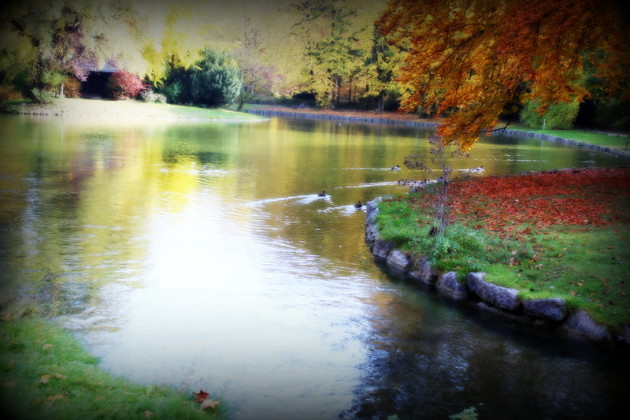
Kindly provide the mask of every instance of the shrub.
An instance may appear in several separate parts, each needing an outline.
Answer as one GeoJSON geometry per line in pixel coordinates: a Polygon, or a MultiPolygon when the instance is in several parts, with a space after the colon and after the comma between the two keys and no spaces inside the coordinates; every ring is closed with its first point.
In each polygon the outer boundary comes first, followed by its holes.
{"type": "Polygon", "coordinates": [[[124,71],[117,71],[111,75],[107,87],[110,94],[114,99],[119,99],[134,98],[147,88],[147,87],[138,76],[124,71]]]}
{"type": "Polygon", "coordinates": [[[23,99],[19,92],[11,85],[0,85],[0,104],[11,102],[15,102],[19,101],[23,99]]]}
{"type": "Polygon", "coordinates": [[[58,97],[58,93],[50,90],[34,88],[31,91],[32,98],[35,102],[41,104],[49,104],[54,102],[58,97]]]}
{"type": "Polygon", "coordinates": [[[579,103],[575,101],[568,103],[563,102],[550,105],[543,116],[535,110],[541,105],[536,99],[527,103],[521,111],[520,116],[521,121],[530,128],[543,128],[543,119],[545,129],[569,129],[573,128],[573,123],[577,115],[579,108],[579,103]]]}
{"type": "Polygon", "coordinates": [[[155,103],[159,103],[163,104],[167,103],[167,99],[165,95],[164,94],[156,93],[151,89],[148,89],[140,93],[141,98],[144,102],[155,103]]]}
{"type": "Polygon", "coordinates": [[[195,66],[188,69],[176,68],[171,70],[167,79],[164,92],[171,103],[190,104],[201,105],[211,107],[217,107],[234,103],[238,98],[242,85],[242,75],[234,60],[226,54],[218,54],[210,50],[205,50],[202,54],[202,58],[195,66]]]}
{"type": "Polygon", "coordinates": [[[65,79],[63,86],[64,86],[64,96],[70,98],[76,98],[80,97],[81,91],[81,86],[80,81],[73,77],[69,77],[65,79]]]}
{"type": "Polygon", "coordinates": [[[180,99],[182,95],[182,82],[178,80],[174,77],[172,75],[175,72],[171,72],[171,75],[169,78],[171,81],[167,85],[160,89],[166,97],[168,103],[182,103],[180,99]]]}

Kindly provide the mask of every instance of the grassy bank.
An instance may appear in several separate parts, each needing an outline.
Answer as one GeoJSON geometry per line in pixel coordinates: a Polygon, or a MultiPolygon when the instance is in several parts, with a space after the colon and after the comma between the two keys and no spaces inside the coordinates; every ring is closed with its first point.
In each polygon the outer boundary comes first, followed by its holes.
{"type": "Polygon", "coordinates": [[[461,278],[470,271],[485,271],[489,282],[519,290],[522,298],[564,297],[573,309],[584,309],[596,320],[615,329],[630,324],[630,249],[627,245],[630,231],[630,169],[572,170],[504,177],[485,177],[451,182],[449,200],[451,223],[445,236],[429,236],[436,193],[436,187],[429,187],[423,192],[384,200],[379,207],[380,211],[377,221],[381,237],[393,241],[416,256],[428,255],[440,271],[457,271],[461,278]]]}
{"type": "Polygon", "coordinates": [[[570,129],[564,130],[550,130],[534,129],[513,123],[508,129],[527,132],[539,133],[578,141],[618,150],[628,151],[630,154],[630,137],[626,134],[612,132],[608,133],[599,131],[570,129]]]}
{"type": "Polygon", "coordinates": [[[169,388],[154,386],[142,386],[120,378],[114,377],[98,368],[98,360],[87,353],[69,333],[40,317],[30,316],[13,319],[11,313],[5,312],[0,323],[0,418],[27,419],[67,419],[71,418],[92,419],[181,419],[197,419],[220,418],[222,406],[202,412],[199,403],[193,401],[192,394],[184,394],[169,388]]]}
{"type": "Polygon", "coordinates": [[[34,115],[44,115],[86,118],[150,119],[171,120],[203,120],[226,121],[260,121],[264,119],[259,116],[222,109],[213,109],[165,104],[148,103],[130,100],[116,101],[93,99],[75,99],[65,98],[50,104],[28,104],[14,105],[8,108],[7,112],[34,115]]]}

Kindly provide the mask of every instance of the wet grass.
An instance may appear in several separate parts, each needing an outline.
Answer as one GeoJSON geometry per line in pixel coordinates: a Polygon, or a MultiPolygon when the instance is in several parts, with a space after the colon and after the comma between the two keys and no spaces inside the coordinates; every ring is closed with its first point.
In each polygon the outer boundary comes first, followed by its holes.
{"type": "MultiPolygon", "coordinates": [[[[451,203],[452,222],[444,236],[429,237],[429,231],[433,220],[431,206],[435,192],[431,187],[419,194],[406,195],[386,200],[379,205],[378,225],[382,237],[393,241],[416,256],[428,255],[440,272],[456,271],[461,281],[467,272],[480,271],[487,273],[486,279],[496,284],[519,290],[522,298],[563,297],[572,309],[585,309],[597,321],[616,329],[630,325],[630,248],[626,245],[630,234],[630,202],[627,185],[628,170],[607,171],[588,170],[588,179],[583,182],[575,179],[574,188],[569,188],[567,178],[548,177],[538,190],[524,189],[522,195],[517,195],[518,186],[527,184],[524,177],[515,178],[508,187],[495,183],[484,191],[480,180],[469,180],[466,199],[451,203]],[[554,204],[548,210],[535,199],[554,204]],[[598,180],[597,173],[607,173],[608,178],[598,180]],[[563,182],[562,188],[554,189],[553,182],[563,182]],[[502,188],[510,198],[500,198],[502,188]],[[486,191],[498,194],[492,197],[484,195],[486,191]],[[592,181],[597,188],[589,188],[586,184],[592,181]],[[532,200],[532,207],[528,207],[527,200],[532,200]],[[474,202],[484,203],[478,207],[474,206],[474,202]],[[509,206],[509,200],[519,205],[509,206]],[[558,212],[548,214],[552,209],[558,212]]],[[[567,174],[577,179],[581,174],[567,174]]]]}
{"type": "Polygon", "coordinates": [[[23,315],[31,311],[22,309],[18,311],[4,310],[0,326],[0,418],[27,419],[176,419],[198,419],[219,418],[223,415],[222,406],[208,411],[201,411],[199,403],[194,403],[192,394],[184,394],[168,387],[139,385],[124,379],[113,376],[98,368],[98,360],[87,353],[73,336],[50,321],[33,314],[23,315]]]}

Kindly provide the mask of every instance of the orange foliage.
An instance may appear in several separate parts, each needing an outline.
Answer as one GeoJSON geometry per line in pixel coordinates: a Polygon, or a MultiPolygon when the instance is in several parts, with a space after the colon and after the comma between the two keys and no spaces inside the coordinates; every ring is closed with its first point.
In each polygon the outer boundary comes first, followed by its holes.
{"type": "Polygon", "coordinates": [[[630,32],[627,28],[628,14],[622,10],[620,0],[392,0],[378,22],[381,31],[390,41],[409,51],[399,81],[407,88],[403,98],[403,111],[414,111],[418,106],[435,111],[444,118],[438,132],[445,144],[456,142],[463,150],[469,150],[484,130],[492,130],[506,104],[535,97],[541,104],[541,113],[551,103],[581,100],[589,95],[580,83],[586,62],[593,64],[611,89],[627,89],[628,69],[630,65],[630,32]]]}

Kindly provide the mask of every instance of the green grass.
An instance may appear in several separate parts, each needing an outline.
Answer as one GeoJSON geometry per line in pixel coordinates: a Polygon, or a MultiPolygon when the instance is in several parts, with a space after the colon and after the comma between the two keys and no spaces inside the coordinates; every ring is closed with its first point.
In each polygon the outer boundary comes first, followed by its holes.
{"type": "Polygon", "coordinates": [[[616,134],[607,134],[595,131],[577,130],[546,130],[529,128],[519,124],[512,124],[507,128],[514,130],[529,132],[546,134],[552,136],[560,137],[568,139],[575,140],[587,143],[619,150],[626,150],[630,151],[630,137],[626,136],[620,136],[616,134]]]}
{"type": "Polygon", "coordinates": [[[266,118],[250,114],[223,109],[214,109],[165,104],[148,103],[129,100],[115,101],[92,99],[75,99],[65,98],[50,104],[24,104],[11,107],[11,112],[41,115],[56,115],[70,117],[110,118],[133,119],[143,118],[165,120],[204,120],[227,121],[262,121],[266,118]]]}
{"type": "MultiPolygon", "coordinates": [[[[616,330],[630,324],[630,248],[626,243],[630,235],[630,226],[626,224],[581,227],[569,226],[553,226],[528,230],[526,225],[518,226],[516,230],[529,233],[514,237],[502,238],[488,230],[470,228],[461,223],[452,223],[448,228],[445,236],[429,237],[428,233],[433,220],[432,215],[416,203],[431,199],[432,190],[428,189],[423,195],[411,194],[383,201],[379,206],[377,221],[381,237],[395,242],[400,248],[409,251],[416,259],[427,254],[435,267],[442,272],[457,271],[460,282],[471,271],[487,272],[486,281],[519,290],[521,298],[565,297],[571,309],[584,309],[597,321],[607,325],[616,330]]],[[[473,226],[479,221],[470,219],[466,225],[473,226]]]]}
{"type": "Polygon", "coordinates": [[[442,272],[454,271],[458,272],[458,280],[462,282],[468,272],[483,271],[488,265],[502,261],[509,261],[510,255],[507,244],[504,240],[484,234],[482,231],[471,229],[459,224],[450,224],[445,235],[428,236],[433,223],[433,218],[430,213],[418,210],[415,204],[416,200],[425,198],[434,193],[433,189],[429,187],[426,194],[412,194],[389,200],[384,200],[379,206],[377,221],[381,238],[392,241],[401,249],[409,252],[418,259],[423,256],[428,256],[432,263],[433,267],[442,272]]]}
{"type": "Polygon", "coordinates": [[[98,368],[98,360],[87,353],[69,333],[42,318],[29,316],[14,320],[6,312],[0,324],[0,412],[3,418],[26,419],[145,419],[198,419],[219,418],[222,414],[222,406],[208,412],[202,412],[199,407],[192,399],[192,395],[183,394],[167,387],[137,385],[127,380],[112,376],[98,368]]]}

